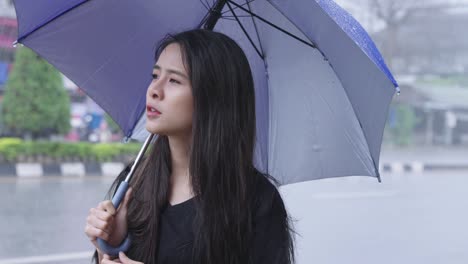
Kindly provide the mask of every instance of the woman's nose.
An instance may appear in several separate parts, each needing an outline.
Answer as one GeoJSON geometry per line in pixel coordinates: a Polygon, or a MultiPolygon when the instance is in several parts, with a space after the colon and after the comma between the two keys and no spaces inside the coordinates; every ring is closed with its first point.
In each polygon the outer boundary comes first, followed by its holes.
{"type": "Polygon", "coordinates": [[[162,97],[163,93],[161,88],[155,85],[154,86],[150,88],[150,95],[152,99],[162,99],[162,97]]]}
{"type": "Polygon", "coordinates": [[[154,99],[159,98],[159,96],[157,92],[155,92],[157,91],[153,89],[151,95],[152,99],[154,99]]]}

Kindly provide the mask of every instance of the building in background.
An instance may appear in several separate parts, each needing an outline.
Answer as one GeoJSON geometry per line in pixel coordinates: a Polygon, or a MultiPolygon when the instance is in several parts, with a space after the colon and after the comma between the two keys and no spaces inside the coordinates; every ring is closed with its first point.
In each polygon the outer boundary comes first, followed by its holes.
{"type": "MultiPolygon", "coordinates": [[[[395,97],[392,104],[389,115],[392,116],[392,111],[396,105],[406,105],[412,108],[418,120],[414,129],[413,138],[413,143],[417,145],[468,145],[468,89],[463,87],[440,85],[429,82],[421,81],[410,81],[400,80],[400,86],[403,94],[395,97]]],[[[396,120],[389,119],[389,125],[396,120]]]]}

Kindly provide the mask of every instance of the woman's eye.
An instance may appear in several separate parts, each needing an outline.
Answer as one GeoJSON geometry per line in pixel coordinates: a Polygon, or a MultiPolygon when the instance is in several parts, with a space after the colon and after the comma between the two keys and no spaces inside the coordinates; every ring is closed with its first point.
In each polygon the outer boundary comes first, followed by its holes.
{"type": "Polygon", "coordinates": [[[180,84],[180,82],[174,79],[170,79],[170,82],[180,84]]]}
{"type": "Polygon", "coordinates": [[[157,79],[158,77],[158,75],[157,74],[153,74],[151,75],[153,79],[157,79]]]}

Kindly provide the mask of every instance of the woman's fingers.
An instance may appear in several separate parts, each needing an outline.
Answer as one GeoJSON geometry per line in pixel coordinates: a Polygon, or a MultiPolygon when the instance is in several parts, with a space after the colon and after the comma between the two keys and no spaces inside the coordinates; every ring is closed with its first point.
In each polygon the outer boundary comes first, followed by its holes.
{"type": "Polygon", "coordinates": [[[100,263],[103,264],[104,264],[115,263],[111,261],[109,255],[105,254],[104,254],[102,259],[100,263]]]}
{"type": "Polygon", "coordinates": [[[106,200],[101,202],[100,202],[97,208],[105,211],[112,215],[114,215],[116,211],[114,206],[110,200],[106,200]]]}
{"type": "MultiPolygon", "coordinates": [[[[98,204],[97,208],[91,208],[87,217],[85,229],[85,233],[89,238],[92,243],[96,248],[99,253],[99,248],[97,242],[97,238],[103,239],[105,241],[111,241],[111,235],[113,232],[115,224],[115,218],[114,216],[116,212],[115,208],[110,200],[106,200],[98,204]]],[[[104,263],[120,263],[119,259],[115,260],[108,259],[101,262],[104,263]]]]}
{"type": "Polygon", "coordinates": [[[121,263],[126,264],[143,264],[142,262],[138,262],[130,259],[126,256],[124,252],[119,252],[119,258],[121,262],[121,263]]]}
{"type": "Polygon", "coordinates": [[[119,263],[123,263],[117,258],[113,260],[111,260],[109,255],[105,254],[104,253],[103,258],[101,262],[101,264],[108,264],[119,263]]]}
{"type": "Polygon", "coordinates": [[[89,238],[93,241],[97,239],[95,238],[100,238],[106,241],[109,239],[109,233],[108,233],[101,229],[95,227],[91,225],[87,224],[85,228],[85,232],[89,238]]]}
{"type": "MultiPolygon", "coordinates": [[[[98,204],[97,208],[91,208],[88,215],[85,228],[85,232],[95,247],[98,248],[97,242],[97,238],[103,239],[105,241],[113,244],[117,243],[124,238],[127,231],[126,218],[126,213],[129,202],[132,196],[132,188],[130,187],[127,191],[119,209],[123,209],[117,214],[114,206],[110,200],[103,201],[98,204]]],[[[113,260],[110,259],[104,260],[108,263],[122,263],[118,258],[113,260]]]]}
{"type": "Polygon", "coordinates": [[[95,227],[104,231],[108,233],[112,233],[114,222],[113,216],[109,215],[107,212],[96,210],[91,209],[91,211],[87,218],[87,224],[95,227]]]}
{"type": "Polygon", "coordinates": [[[89,214],[90,215],[94,215],[98,218],[104,221],[109,222],[113,221],[114,215],[110,213],[103,210],[104,209],[91,208],[89,214]]]}
{"type": "Polygon", "coordinates": [[[97,218],[94,216],[90,216],[89,219],[90,220],[86,223],[88,224],[101,230],[102,230],[107,233],[111,234],[113,230],[113,227],[114,223],[112,222],[107,222],[97,218]]]}

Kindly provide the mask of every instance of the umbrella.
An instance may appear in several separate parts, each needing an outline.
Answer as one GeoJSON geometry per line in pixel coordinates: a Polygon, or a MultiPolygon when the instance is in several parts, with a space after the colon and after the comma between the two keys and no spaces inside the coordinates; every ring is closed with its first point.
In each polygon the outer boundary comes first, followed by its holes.
{"type": "Polygon", "coordinates": [[[112,117],[125,133],[126,139],[146,140],[143,149],[153,140],[145,129],[145,92],[150,82],[155,44],[167,34],[195,28],[205,28],[221,32],[233,38],[243,49],[249,59],[255,82],[257,126],[257,141],[255,149],[255,165],[259,170],[267,172],[283,184],[333,177],[356,175],[372,176],[380,179],[378,168],[381,143],[389,105],[398,86],[370,37],[355,19],[331,0],[297,0],[293,1],[275,0],[189,0],[153,1],[141,0],[87,1],[83,0],[45,1],[15,0],[15,7],[19,25],[17,42],[26,45],[52,64],[82,89],[112,117]]]}

